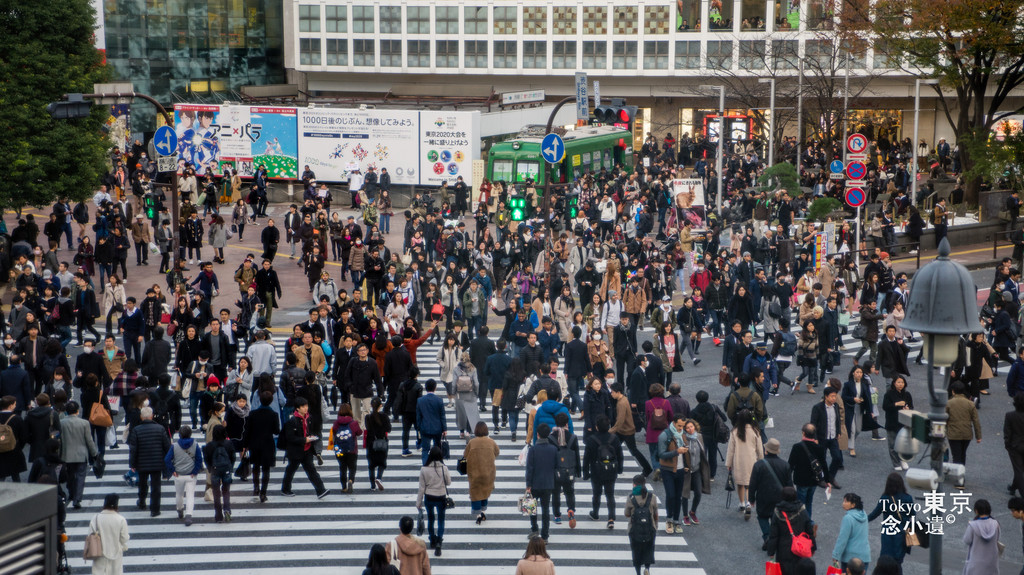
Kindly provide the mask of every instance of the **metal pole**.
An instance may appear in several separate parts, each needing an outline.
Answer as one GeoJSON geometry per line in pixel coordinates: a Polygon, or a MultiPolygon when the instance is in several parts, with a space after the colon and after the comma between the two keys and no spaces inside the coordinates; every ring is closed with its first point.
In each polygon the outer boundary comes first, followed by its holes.
{"type": "MultiPolygon", "coordinates": [[[[934,336],[926,336],[929,354],[927,376],[931,410],[929,416],[931,427],[931,467],[938,477],[938,483],[934,490],[938,493],[943,493],[943,459],[946,443],[946,423],[948,419],[946,412],[947,397],[945,384],[937,394],[934,385],[934,336]]],[[[941,533],[930,532],[929,561],[929,575],[942,575],[942,537],[941,533]]],[[[943,383],[945,383],[949,373],[943,368],[943,383]]]]}
{"type": "MultiPolygon", "coordinates": [[[[551,165],[545,165],[544,180],[544,195],[542,199],[542,219],[544,223],[546,234],[546,243],[552,242],[552,218],[550,217],[551,195],[551,165]]],[[[576,100],[576,96],[571,96],[563,99],[553,108],[549,116],[546,126],[545,135],[552,132],[554,119],[561,107],[576,100]]],[[[548,259],[549,250],[545,249],[545,261],[550,271],[550,263],[548,259]]]]}
{"type": "Polygon", "coordinates": [[[722,172],[724,148],[725,118],[724,120],[725,102],[725,87],[720,85],[716,87],[719,91],[719,128],[718,149],[716,163],[717,180],[716,209],[717,213],[721,216],[722,202],[724,193],[723,188],[723,172],[722,172]]]}
{"type": "Polygon", "coordinates": [[[845,77],[843,109],[843,155],[844,165],[846,165],[848,149],[845,143],[849,135],[848,114],[849,79],[850,65],[850,59],[848,55],[846,60],[845,73],[845,77]]]}
{"type": "Polygon", "coordinates": [[[855,234],[855,243],[856,247],[855,254],[855,264],[857,269],[860,270],[860,257],[861,253],[859,248],[860,242],[861,220],[861,206],[857,207],[855,234]]]}
{"type": "Polygon", "coordinates": [[[920,100],[921,81],[918,77],[915,82],[914,117],[914,124],[912,146],[912,166],[911,197],[912,205],[917,205],[917,193],[918,187],[917,182],[918,168],[917,145],[919,137],[919,122],[920,100]]]}
{"type": "MultiPolygon", "coordinates": [[[[802,130],[803,126],[802,115],[803,93],[804,62],[802,58],[799,61],[799,65],[797,105],[798,114],[797,115],[797,132],[796,161],[796,168],[798,180],[801,178],[802,148],[802,130]]],[[[797,195],[800,195],[800,190],[797,190],[797,195]]]]}
{"type": "Polygon", "coordinates": [[[775,143],[774,139],[775,133],[775,117],[776,113],[775,108],[775,98],[776,94],[775,77],[770,78],[770,107],[769,130],[768,166],[774,166],[774,155],[775,143]]]}
{"type": "MultiPolygon", "coordinates": [[[[171,225],[172,229],[171,248],[169,260],[169,266],[174,266],[177,261],[178,249],[179,217],[178,177],[177,168],[172,172],[171,185],[171,225]]],[[[114,93],[86,94],[82,97],[88,99],[111,98],[121,98],[132,99],[139,98],[147,101],[155,106],[168,126],[174,129],[174,122],[173,118],[160,102],[148,95],[136,92],[114,93]]]]}

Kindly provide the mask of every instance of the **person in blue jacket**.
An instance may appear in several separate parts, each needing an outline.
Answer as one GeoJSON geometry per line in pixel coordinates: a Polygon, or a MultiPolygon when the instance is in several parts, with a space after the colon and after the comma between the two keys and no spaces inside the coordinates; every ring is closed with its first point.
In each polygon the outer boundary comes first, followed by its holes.
{"type": "MultiPolygon", "coordinates": [[[[550,510],[551,497],[555,488],[555,472],[557,464],[558,448],[549,438],[552,427],[546,423],[542,423],[538,426],[535,419],[535,431],[540,440],[528,450],[527,454],[526,477],[526,492],[536,499],[542,519],[542,525],[538,535],[546,542],[549,534],[550,510]]],[[[536,536],[538,532],[537,515],[530,515],[531,524],[531,536],[536,536]]]]}
{"type": "Polygon", "coordinates": [[[530,333],[535,333],[535,327],[528,318],[528,311],[524,308],[520,308],[517,313],[517,317],[510,326],[509,331],[509,338],[512,345],[510,354],[514,357],[518,357],[519,351],[523,348],[527,346],[527,338],[530,333]]]}
{"type": "Polygon", "coordinates": [[[126,359],[134,358],[138,363],[142,364],[142,350],[143,334],[145,329],[144,316],[143,312],[135,306],[137,301],[135,297],[130,296],[126,299],[125,310],[119,320],[119,330],[122,334],[124,350],[126,359]]]}
{"type": "MultiPolygon", "coordinates": [[[[486,380],[492,397],[497,390],[502,388],[506,372],[510,369],[513,358],[506,353],[507,342],[503,339],[499,339],[496,344],[496,353],[488,356],[483,367],[482,374],[486,380]]],[[[499,411],[501,424],[507,426],[508,418],[507,410],[501,409],[499,404],[494,404],[492,411],[492,420],[494,433],[497,434],[500,428],[499,423],[499,411]]]]}
{"type": "Polygon", "coordinates": [[[1024,346],[1019,350],[1017,359],[1013,363],[1007,375],[1006,382],[1007,390],[1010,397],[1013,397],[1020,393],[1024,392],[1024,346]]]}
{"type": "Polygon", "coordinates": [[[777,392],[778,384],[778,369],[776,361],[767,351],[767,342],[760,342],[755,344],[755,352],[746,357],[743,364],[742,373],[752,373],[752,369],[755,367],[759,368],[765,376],[764,383],[761,390],[762,401],[767,402],[769,394],[777,392]]]}
{"type": "Polygon", "coordinates": [[[907,488],[903,481],[903,476],[894,470],[885,480],[885,489],[879,498],[874,510],[868,514],[868,521],[872,521],[882,516],[882,547],[878,554],[891,556],[898,564],[903,565],[903,559],[910,550],[907,544],[905,532],[908,525],[915,514],[914,507],[914,498],[907,492],[907,488]]]}
{"type": "Polygon", "coordinates": [[[868,565],[872,556],[868,536],[868,518],[863,509],[863,502],[860,496],[854,493],[848,493],[843,497],[842,507],[846,512],[843,517],[835,546],[832,553],[832,564],[839,567],[844,573],[848,563],[855,558],[860,559],[865,564],[865,572],[869,571],[868,565]]]}
{"type": "Polygon", "coordinates": [[[546,316],[541,320],[542,328],[538,333],[538,346],[543,350],[543,359],[546,363],[553,357],[557,356],[562,343],[558,331],[554,328],[552,318],[546,316]]]}
{"type": "Polygon", "coordinates": [[[435,393],[437,388],[437,381],[433,379],[428,379],[424,386],[426,393],[417,400],[416,407],[416,426],[421,436],[422,459],[423,465],[426,465],[432,443],[440,447],[441,441],[446,434],[446,420],[444,408],[444,400],[435,393]]]}
{"type": "MultiPolygon", "coordinates": [[[[553,390],[548,390],[548,399],[538,406],[534,418],[532,430],[533,430],[533,436],[527,438],[527,443],[537,444],[539,435],[539,426],[542,424],[547,424],[549,431],[556,426],[555,419],[555,415],[559,413],[564,413],[569,416],[569,410],[561,401],[560,395],[553,390]]],[[[574,433],[573,424],[570,416],[569,427],[570,433],[574,433]]]]}

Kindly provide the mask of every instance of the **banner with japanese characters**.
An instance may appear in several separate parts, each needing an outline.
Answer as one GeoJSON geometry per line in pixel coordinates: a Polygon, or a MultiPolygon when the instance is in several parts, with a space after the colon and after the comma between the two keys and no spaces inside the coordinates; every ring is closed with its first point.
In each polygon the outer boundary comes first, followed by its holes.
{"type": "Polygon", "coordinates": [[[695,178],[691,179],[672,179],[672,191],[674,211],[680,228],[684,221],[690,221],[695,229],[701,229],[705,227],[706,212],[705,199],[705,193],[702,179],[695,178]]]}
{"type": "Polygon", "coordinates": [[[472,182],[472,163],[479,151],[479,132],[480,114],[475,112],[439,112],[426,111],[420,113],[420,184],[425,185],[438,186],[446,180],[451,186],[459,175],[468,183],[472,182]]]}
{"type": "Polygon", "coordinates": [[[175,126],[178,136],[178,153],[179,167],[189,164],[196,168],[196,174],[203,175],[210,171],[218,175],[226,165],[232,165],[242,177],[252,177],[260,165],[266,166],[268,177],[272,179],[298,179],[298,143],[296,135],[297,109],[292,107],[269,107],[226,105],[203,105],[181,104],[175,106],[175,126]]]}

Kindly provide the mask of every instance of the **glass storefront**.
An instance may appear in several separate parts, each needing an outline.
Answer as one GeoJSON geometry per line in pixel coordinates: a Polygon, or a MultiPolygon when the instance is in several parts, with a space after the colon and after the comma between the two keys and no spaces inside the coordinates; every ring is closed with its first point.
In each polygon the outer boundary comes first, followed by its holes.
{"type": "MultiPolygon", "coordinates": [[[[213,101],[238,100],[231,93],[242,86],[284,83],[283,48],[283,4],[276,0],[103,0],[107,60],[113,70],[113,81],[131,81],[136,91],[150,95],[167,105],[180,99],[213,101]]],[[[153,130],[155,110],[148,104],[137,100],[131,109],[136,132],[153,130]]]]}

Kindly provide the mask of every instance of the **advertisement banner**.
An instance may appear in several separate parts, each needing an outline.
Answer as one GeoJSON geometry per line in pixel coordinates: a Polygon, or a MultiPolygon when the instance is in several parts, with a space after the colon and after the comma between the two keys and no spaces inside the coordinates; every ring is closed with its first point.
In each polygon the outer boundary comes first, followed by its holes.
{"type": "Polygon", "coordinates": [[[705,227],[706,210],[705,203],[705,194],[702,179],[672,179],[673,204],[676,209],[674,211],[679,227],[683,226],[682,222],[687,220],[691,222],[694,228],[701,229],[705,227]]]}
{"type": "Polygon", "coordinates": [[[339,182],[348,180],[348,169],[358,166],[363,174],[372,166],[379,172],[381,168],[387,168],[393,184],[413,185],[419,183],[419,168],[416,159],[419,155],[419,112],[400,110],[375,110],[304,108],[298,110],[299,165],[308,165],[317,175],[318,181],[339,182]]]}
{"type": "Polygon", "coordinates": [[[438,186],[446,180],[451,185],[459,175],[468,182],[472,181],[472,162],[476,157],[480,148],[479,137],[479,112],[463,112],[425,111],[420,113],[420,150],[421,158],[419,183],[423,185],[438,186]]]}
{"type": "Polygon", "coordinates": [[[115,104],[110,106],[110,114],[105,123],[108,136],[112,143],[122,155],[131,152],[132,142],[132,138],[130,116],[130,104],[115,104]]]}
{"type": "Polygon", "coordinates": [[[176,105],[175,110],[175,125],[179,141],[179,166],[190,162],[201,176],[212,168],[218,174],[229,163],[244,177],[252,177],[260,164],[266,166],[269,179],[297,179],[298,144],[296,134],[297,109],[289,107],[222,106],[176,105]]]}

